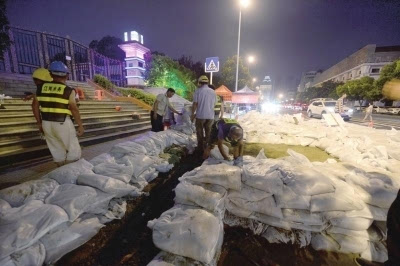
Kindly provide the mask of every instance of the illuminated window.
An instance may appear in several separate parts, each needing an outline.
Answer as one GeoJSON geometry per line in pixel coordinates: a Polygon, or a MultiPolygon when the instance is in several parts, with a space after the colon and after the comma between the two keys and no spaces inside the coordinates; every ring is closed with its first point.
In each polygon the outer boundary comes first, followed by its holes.
{"type": "Polygon", "coordinates": [[[131,31],[131,41],[139,41],[139,36],[138,32],[135,31],[131,31]]]}
{"type": "Polygon", "coordinates": [[[141,35],[141,44],[144,44],[143,35],[141,35]]]}
{"type": "Polygon", "coordinates": [[[128,40],[128,32],[125,32],[124,35],[124,41],[127,42],[128,40]]]}

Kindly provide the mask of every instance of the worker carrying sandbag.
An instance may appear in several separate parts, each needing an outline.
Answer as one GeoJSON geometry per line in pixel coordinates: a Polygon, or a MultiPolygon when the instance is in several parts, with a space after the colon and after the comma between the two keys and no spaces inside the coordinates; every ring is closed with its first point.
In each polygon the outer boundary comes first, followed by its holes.
{"type": "Polygon", "coordinates": [[[217,120],[213,123],[210,136],[210,140],[203,154],[204,159],[208,158],[212,149],[217,145],[220,152],[222,156],[225,160],[230,160],[228,155],[223,148],[224,141],[228,143],[233,147],[233,151],[234,163],[236,165],[241,166],[243,162],[243,129],[236,120],[230,119],[224,119],[217,120]]]}

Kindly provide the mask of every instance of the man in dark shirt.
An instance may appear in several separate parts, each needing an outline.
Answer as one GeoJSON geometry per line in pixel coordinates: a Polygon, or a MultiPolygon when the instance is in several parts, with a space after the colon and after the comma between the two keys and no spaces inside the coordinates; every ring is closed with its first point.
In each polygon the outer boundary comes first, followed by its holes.
{"type": "Polygon", "coordinates": [[[221,154],[225,160],[229,160],[229,156],[226,153],[223,148],[223,143],[226,142],[230,144],[233,148],[233,155],[236,163],[242,161],[243,151],[243,130],[239,124],[235,120],[229,119],[221,119],[214,122],[212,128],[211,132],[210,141],[207,146],[204,152],[203,157],[204,159],[208,158],[212,149],[217,145],[221,154]]]}

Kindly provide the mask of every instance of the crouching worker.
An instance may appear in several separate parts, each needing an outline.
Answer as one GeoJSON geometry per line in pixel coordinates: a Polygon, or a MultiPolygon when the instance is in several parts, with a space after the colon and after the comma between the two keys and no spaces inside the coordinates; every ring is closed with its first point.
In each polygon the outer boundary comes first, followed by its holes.
{"type": "Polygon", "coordinates": [[[233,148],[233,152],[234,162],[235,165],[241,166],[243,162],[243,130],[239,124],[235,120],[231,119],[221,119],[214,122],[212,126],[210,137],[210,141],[207,146],[203,154],[203,158],[206,159],[208,158],[212,149],[217,145],[219,150],[221,154],[225,160],[229,160],[229,154],[226,154],[223,148],[223,143],[226,142],[230,144],[233,148]]]}

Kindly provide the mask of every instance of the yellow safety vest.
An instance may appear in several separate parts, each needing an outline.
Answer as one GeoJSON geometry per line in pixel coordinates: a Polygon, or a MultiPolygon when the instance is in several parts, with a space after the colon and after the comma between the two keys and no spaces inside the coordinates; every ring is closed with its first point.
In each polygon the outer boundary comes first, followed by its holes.
{"type": "Polygon", "coordinates": [[[40,106],[40,110],[42,119],[46,121],[64,122],[67,115],[72,115],[70,110],[68,109],[69,105],[69,98],[71,93],[73,89],[63,84],[59,83],[49,82],[38,86],[37,93],[37,98],[39,102],[40,106]]]}

